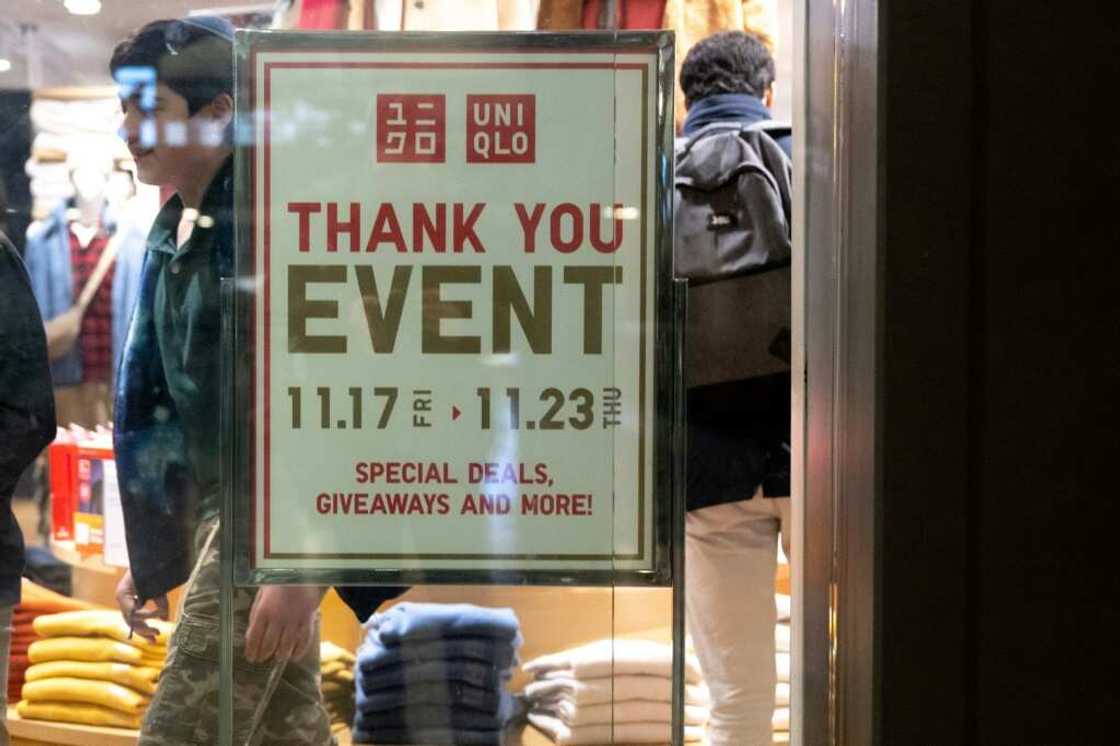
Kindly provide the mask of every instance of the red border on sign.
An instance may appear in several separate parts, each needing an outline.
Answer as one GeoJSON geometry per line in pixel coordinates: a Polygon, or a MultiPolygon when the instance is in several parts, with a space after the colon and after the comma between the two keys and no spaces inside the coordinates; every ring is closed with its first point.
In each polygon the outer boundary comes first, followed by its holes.
{"type": "MultiPolygon", "coordinates": [[[[270,482],[271,430],[270,406],[271,322],[269,265],[271,244],[271,77],[273,69],[569,69],[642,70],[648,68],[648,63],[622,62],[477,62],[463,63],[441,62],[307,62],[265,62],[264,67],[263,106],[265,113],[262,130],[263,148],[263,262],[259,265],[263,279],[263,326],[264,332],[263,361],[264,365],[262,406],[264,421],[263,450],[263,485],[264,559],[273,559],[271,543],[271,486],[270,482]]],[[[657,51],[655,47],[619,51],[596,49],[570,49],[556,50],[535,48],[450,52],[446,54],[473,55],[500,53],[567,54],[578,53],[623,56],[657,51]]],[[[256,569],[256,479],[257,457],[255,427],[250,442],[250,462],[252,495],[250,513],[250,567],[256,569]]],[[[255,144],[252,149],[251,183],[254,205],[251,236],[254,269],[258,267],[256,232],[257,220],[255,179],[257,164],[255,144]]],[[[271,54],[371,54],[365,50],[328,50],[299,50],[264,53],[271,54]]],[[[251,74],[250,99],[256,105],[257,53],[255,49],[250,55],[251,74]]],[[[251,340],[256,360],[257,342],[256,304],[253,300],[251,340]]],[[[256,406],[256,377],[254,373],[251,386],[252,406],[256,406]]],[[[444,52],[410,49],[401,51],[408,54],[444,52]]]]}

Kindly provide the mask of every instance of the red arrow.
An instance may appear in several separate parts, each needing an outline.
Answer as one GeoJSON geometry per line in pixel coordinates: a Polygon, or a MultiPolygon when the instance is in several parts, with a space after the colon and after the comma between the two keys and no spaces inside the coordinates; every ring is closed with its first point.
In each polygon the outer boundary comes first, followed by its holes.
{"type": "Polygon", "coordinates": [[[461,414],[461,412],[457,407],[453,405],[452,408],[452,417],[453,421],[458,419],[461,414]]]}

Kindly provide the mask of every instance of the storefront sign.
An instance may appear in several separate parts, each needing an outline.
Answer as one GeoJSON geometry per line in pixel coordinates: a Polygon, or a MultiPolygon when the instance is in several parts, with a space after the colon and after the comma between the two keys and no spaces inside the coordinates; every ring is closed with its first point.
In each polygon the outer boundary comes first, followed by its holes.
{"type": "Polygon", "coordinates": [[[461,35],[419,46],[326,35],[310,46],[304,35],[240,36],[243,71],[238,106],[253,122],[241,172],[252,175],[242,203],[251,217],[239,273],[256,287],[243,341],[251,351],[251,567],[259,569],[446,571],[640,571],[654,568],[656,502],[668,496],[656,477],[663,405],[658,403],[658,333],[668,268],[661,244],[666,104],[662,66],[670,43],[648,34],[644,45],[557,47],[510,36],[464,48],[461,35]]]}

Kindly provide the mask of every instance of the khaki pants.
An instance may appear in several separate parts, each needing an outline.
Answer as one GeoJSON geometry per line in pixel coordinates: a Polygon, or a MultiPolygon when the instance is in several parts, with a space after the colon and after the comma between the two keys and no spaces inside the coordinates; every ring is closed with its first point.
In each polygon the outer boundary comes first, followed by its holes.
{"type": "MultiPolygon", "coordinates": [[[[167,662],[141,729],[140,746],[182,746],[186,744],[215,745],[218,741],[219,697],[230,696],[230,692],[219,692],[219,632],[220,566],[218,550],[220,539],[216,518],[200,525],[195,539],[199,562],[185,592],[179,621],[169,644],[167,662]]],[[[236,588],[234,592],[234,688],[233,695],[234,745],[263,744],[270,746],[314,746],[334,743],[321,699],[318,644],[300,660],[251,663],[244,657],[245,635],[256,588],[236,588]]]]}
{"type": "Polygon", "coordinates": [[[775,707],[775,635],[776,611],[774,597],[778,534],[788,557],[789,498],[764,498],[760,489],[751,499],[689,511],[686,521],[686,616],[692,640],[713,702],[708,729],[710,746],[768,746],[772,741],[771,723],[775,707]]]}

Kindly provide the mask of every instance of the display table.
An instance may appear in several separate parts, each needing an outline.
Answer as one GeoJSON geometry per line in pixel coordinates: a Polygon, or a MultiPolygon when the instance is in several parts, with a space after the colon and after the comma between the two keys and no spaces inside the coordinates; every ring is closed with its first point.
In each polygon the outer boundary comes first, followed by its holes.
{"type": "Polygon", "coordinates": [[[20,718],[14,706],[9,706],[7,725],[11,739],[12,746],[36,746],[49,744],[53,746],[88,746],[93,743],[99,746],[133,746],[137,743],[138,731],[126,729],[62,723],[38,720],[24,720],[20,718]]]}
{"type": "MultiPolygon", "coordinates": [[[[139,733],[133,730],[58,723],[45,721],[20,719],[14,706],[8,708],[8,726],[12,746],[88,746],[93,743],[99,746],[135,746],[139,733]]],[[[553,742],[532,727],[525,727],[518,742],[515,730],[510,744],[520,744],[524,746],[550,746],[553,742]]],[[[344,731],[336,735],[339,746],[351,746],[350,731],[344,731]]]]}

